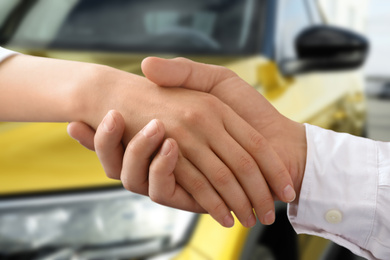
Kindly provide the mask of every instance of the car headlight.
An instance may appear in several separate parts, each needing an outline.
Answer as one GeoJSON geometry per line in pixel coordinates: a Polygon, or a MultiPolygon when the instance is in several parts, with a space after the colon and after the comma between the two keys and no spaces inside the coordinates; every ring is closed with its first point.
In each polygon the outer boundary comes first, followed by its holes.
{"type": "Polygon", "coordinates": [[[131,193],[123,189],[115,189],[97,192],[87,192],[69,195],[53,196],[44,196],[26,199],[17,199],[0,200],[0,255],[26,254],[31,253],[49,256],[61,255],[62,258],[83,259],[102,259],[106,258],[115,259],[145,256],[175,249],[183,244],[188,237],[197,215],[192,213],[177,210],[162,206],[152,202],[146,197],[131,193]]]}

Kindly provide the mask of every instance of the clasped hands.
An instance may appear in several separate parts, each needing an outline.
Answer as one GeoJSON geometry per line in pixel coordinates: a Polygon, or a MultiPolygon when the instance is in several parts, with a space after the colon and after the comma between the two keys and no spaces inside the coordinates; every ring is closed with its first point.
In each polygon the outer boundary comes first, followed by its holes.
{"type": "Polygon", "coordinates": [[[150,57],[144,60],[141,67],[147,79],[141,77],[137,78],[130,97],[126,103],[126,88],[106,94],[113,103],[105,108],[108,113],[95,131],[85,123],[73,122],[68,125],[68,133],[89,149],[95,150],[108,177],[121,180],[125,188],[133,192],[149,196],[153,201],[167,206],[199,213],[208,213],[223,226],[230,227],[234,225],[233,212],[244,226],[251,227],[256,223],[255,213],[262,224],[272,224],[275,218],[274,199],[279,199],[285,202],[292,202],[299,193],[306,160],[306,140],[304,126],[288,119],[279,113],[265,98],[233,72],[223,67],[198,63],[182,58],[168,60],[150,57]],[[136,109],[129,109],[129,103],[137,103],[136,109]]]}

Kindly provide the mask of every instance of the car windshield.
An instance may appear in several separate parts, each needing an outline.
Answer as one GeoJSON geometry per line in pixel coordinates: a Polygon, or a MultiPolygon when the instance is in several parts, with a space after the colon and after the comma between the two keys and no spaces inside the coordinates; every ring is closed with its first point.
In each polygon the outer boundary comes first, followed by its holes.
{"type": "Polygon", "coordinates": [[[261,17],[259,8],[261,0],[130,0],[1,0],[0,5],[0,45],[45,49],[72,49],[110,51],[183,53],[247,54],[256,52],[259,48],[261,17]]]}

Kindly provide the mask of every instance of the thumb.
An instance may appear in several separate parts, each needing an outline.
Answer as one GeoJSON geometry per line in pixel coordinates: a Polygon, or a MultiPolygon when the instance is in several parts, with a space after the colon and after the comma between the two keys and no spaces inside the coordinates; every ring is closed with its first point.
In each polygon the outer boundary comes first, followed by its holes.
{"type": "Polygon", "coordinates": [[[94,146],[94,142],[95,130],[86,124],[82,122],[70,122],[67,127],[67,131],[70,137],[71,137],[76,140],[82,145],[88,149],[91,150],[95,150],[94,146]]]}
{"type": "Polygon", "coordinates": [[[142,70],[146,78],[158,85],[165,87],[183,87],[189,89],[206,92],[211,92],[215,86],[230,78],[238,76],[235,73],[228,69],[221,66],[212,65],[195,62],[185,58],[165,59],[154,57],[149,57],[144,59],[141,65],[142,70]]]}

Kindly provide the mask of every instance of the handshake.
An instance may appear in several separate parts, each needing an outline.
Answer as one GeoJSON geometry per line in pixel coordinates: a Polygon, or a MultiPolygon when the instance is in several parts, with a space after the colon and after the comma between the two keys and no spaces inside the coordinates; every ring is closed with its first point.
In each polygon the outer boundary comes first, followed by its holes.
{"type": "Polygon", "coordinates": [[[272,224],[275,219],[274,200],[281,200],[290,204],[288,215],[291,223],[296,231],[329,238],[346,247],[355,253],[374,259],[388,259],[389,252],[388,241],[389,235],[383,227],[388,223],[388,177],[390,145],[297,123],[280,114],[262,95],[230,70],[222,67],[197,63],[183,58],[168,60],[157,58],[146,58],[142,64],[143,77],[100,65],[34,57],[14,53],[0,64],[0,121],[72,122],[67,126],[69,134],[89,149],[95,150],[108,177],[121,180],[125,188],[133,192],[148,196],[155,202],[175,208],[201,213],[208,213],[223,226],[230,227],[234,225],[233,211],[245,228],[254,226],[257,218],[264,224],[272,224]],[[306,157],[309,146],[309,150],[306,173],[306,157]],[[366,223],[357,228],[355,223],[366,223]]]}
{"type": "Polygon", "coordinates": [[[146,58],[141,65],[146,78],[101,65],[35,57],[14,53],[0,64],[0,121],[73,122],[68,125],[68,133],[85,146],[96,151],[108,177],[121,180],[125,188],[133,192],[149,196],[155,202],[175,208],[202,213],[208,213],[224,227],[234,226],[233,212],[245,227],[255,226],[256,217],[264,224],[272,224],[275,218],[274,199],[291,202],[299,195],[306,161],[306,143],[305,126],[283,116],[258,92],[234,73],[223,67],[198,63],[182,58],[168,60],[157,58],[146,58]]]}
{"type": "Polygon", "coordinates": [[[157,203],[184,210],[201,213],[208,213],[223,226],[230,227],[234,225],[233,211],[241,223],[248,228],[255,225],[257,216],[262,223],[268,225],[275,221],[274,199],[278,199],[288,203],[294,201],[299,193],[306,161],[306,144],[305,129],[303,125],[292,121],[282,115],[259,93],[230,70],[222,67],[197,63],[183,58],[168,60],[157,58],[146,58],[142,64],[142,70],[147,79],[132,75],[114,78],[117,71],[109,71],[105,73],[112,82],[105,82],[107,95],[111,101],[111,106],[106,106],[107,113],[101,123],[85,120],[69,123],[68,133],[86,147],[96,151],[108,177],[121,180],[125,188],[133,192],[148,196],[157,203]],[[125,77],[130,77],[125,84],[119,84],[125,77]],[[88,124],[96,128],[96,132],[88,124]],[[119,93],[114,93],[119,88],[119,93]]]}

